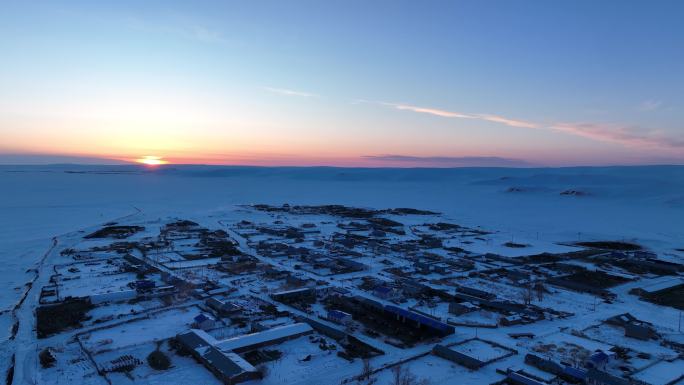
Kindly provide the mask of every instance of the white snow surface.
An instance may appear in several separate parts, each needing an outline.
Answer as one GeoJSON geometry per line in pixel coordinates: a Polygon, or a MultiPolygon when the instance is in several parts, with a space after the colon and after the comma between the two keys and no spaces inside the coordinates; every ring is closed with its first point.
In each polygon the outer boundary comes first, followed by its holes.
{"type": "MultiPolygon", "coordinates": [[[[27,270],[35,266],[50,246],[52,237],[70,231],[104,223],[142,210],[148,217],[197,216],[237,204],[265,203],[276,204],[343,204],[378,208],[409,207],[439,211],[458,223],[499,231],[503,241],[538,244],[564,241],[613,239],[636,241],[672,260],[684,260],[684,238],[684,166],[517,169],[503,168],[413,169],[312,168],[278,168],[199,166],[172,166],[153,169],[135,166],[99,166],[54,165],[50,166],[0,166],[0,259],[3,267],[0,275],[0,310],[11,308],[24,292],[23,285],[33,277],[27,270]],[[566,190],[583,191],[583,196],[561,195],[566,190]]],[[[508,252],[528,252],[532,250],[513,250],[508,252]]]]}
{"type": "MultiPolygon", "coordinates": [[[[569,248],[558,243],[594,240],[624,240],[639,243],[665,259],[682,262],[684,245],[684,167],[667,166],[639,167],[540,169],[473,168],[467,169],[366,169],[179,166],[150,169],[133,166],[0,166],[0,279],[0,315],[0,368],[6,369],[9,350],[4,348],[13,321],[8,312],[21,298],[43,257],[69,246],[69,242],[83,239],[77,230],[92,231],[96,226],[137,214],[150,229],[160,225],[158,218],[178,217],[210,222],[241,204],[341,204],[377,208],[411,207],[441,212],[447,221],[495,232],[490,243],[472,251],[497,253],[514,256],[545,251],[564,251],[569,248]],[[502,245],[508,241],[530,246],[526,248],[510,248],[502,245]],[[57,248],[52,251],[53,237],[64,234],[57,248]],[[561,195],[568,190],[583,192],[579,195],[561,195]]],[[[502,331],[495,329],[461,329],[446,342],[478,336],[527,348],[535,344],[506,339],[507,331],[536,332],[547,345],[574,341],[584,347],[606,349],[621,336],[609,328],[586,329],[587,337],[600,339],[602,343],[559,331],[561,325],[584,329],[617,312],[630,312],[637,317],[673,328],[680,314],[671,308],[654,315],[652,304],[639,301],[618,302],[608,307],[583,294],[558,292],[546,301],[555,301],[572,295],[577,308],[591,312],[563,322],[543,321],[537,324],[516,326],[502,331]]],[[[201,309],[186,306],[162,311],[155,317],[87,333],[81,341],[104,358],[129,350],[152,351],[157,340],[165,339],[188,326],[201,309]]],[[[476,373],[432,356],[424,356],[408,364],[420,377],[429,377],[435,383],[448,383],[449,379],[460,378],[467,382],[498,378],[495,369],[520,364],[520,356],[499,361],[476,373]]],[[[271,364],[272,373],[263,383],[310,383],[313,378],[322,378],[329,373],[309,371],[308,363],[298,361],[319,348],[304,338],[282,344],[295,353],[271,364]],[[299,368],[288,375],[284,368],[299,368]]],[[[333,354],[312,358],[346,378],[359,372],[360,362],[350,365],[333,354]]],[[[173,357],[177,369],[162,376],[142,371],[135,375],[159,381],[175,376],[193,378],[184,368],[193,363],[188,359],[173,357]]],[[[655,383],[672,379],[661,375],[681,366],[681,360],[657,365],[640,375],[655,383]]],[[[28,341],[32,332],[32,308],[24,306],[17,315],[23,322],[16,341],[28,341]]],[[[29,360],[17,363],[18,378],[33,378],[28,374],[37,363],[29,360]]],[[[389,353],[375,360],[374,365],[381,365],[401,356],[390,345],[381,345],[389,353]]],[[[644,283],[636,280],[613,289],[623,297],[631,289],[644,283]]],[[[661,346],[641,344],[640,350],[670,356],[661,346]]],[[[38,345],[16,344],[25,358],[38,345]]],[[[378,384],[389,383],[389,369],[378,373],[378,384]]],[[[48,275],[40,275],[35,288],[47,285],[48,275]]],[[[419,354],[425,346],[404,351],[402,355],[419,354]]],[[[213,377],[200,370],[207,383],[214,383],[213,377]]],[[[66,371],[63,379],[77,374],[66,371]]],[[[114,377],[117,384],[127,379],[114,377]]],[[[32,290],[34,298],[40,290],[32,290]]],[[[75,347],[65,346],[67,352],[75,347]]]]}

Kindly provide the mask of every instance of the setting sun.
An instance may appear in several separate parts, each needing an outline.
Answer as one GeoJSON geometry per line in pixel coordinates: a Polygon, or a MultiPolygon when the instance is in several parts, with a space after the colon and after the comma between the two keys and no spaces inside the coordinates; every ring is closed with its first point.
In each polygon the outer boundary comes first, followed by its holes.
{"type": "Polygon", "coordinates": [[[157,156],[144,156],[144,157],[136,159],[137,162],[140,163],[147,165],[152,166],[167,164],[168,162],[157,156]]]}

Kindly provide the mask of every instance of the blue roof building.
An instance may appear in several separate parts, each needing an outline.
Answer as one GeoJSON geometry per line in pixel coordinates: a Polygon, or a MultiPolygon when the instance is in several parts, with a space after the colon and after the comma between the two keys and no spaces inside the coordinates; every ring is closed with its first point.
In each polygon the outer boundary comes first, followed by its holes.
{"type": "Polygon", "coordinates": [[[599,349],[594,352],[588,359],[585,364],[586,368],[591,369],[604,369],[608,362],[609,362],[610,356],[601,350],[599,349]]]}

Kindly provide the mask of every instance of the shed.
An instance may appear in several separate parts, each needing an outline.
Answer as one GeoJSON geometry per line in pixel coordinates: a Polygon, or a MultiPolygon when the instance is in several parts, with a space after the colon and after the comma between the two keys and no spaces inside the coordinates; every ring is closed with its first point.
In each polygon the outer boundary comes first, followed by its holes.
{"type": "Polygon", "coordinates": [[[332,321],[341,324],[347,324],[351,322],[352,320],[352,315],[348,313],[338,310],[330,310],[329,312],[328,310],[327,318],[332,321]]]}
{"type": "Polygon", "coordinates": [[[477,310],[478,308],[477,306],[469,302],[458,303],[456,302],[451,302],[453,303],[449,303],[449,307],[448,311],[452,314],[459,315],[465,314],[477,310]]]}
{"type": "Polygon", "coordinates": [[[585,363],[585,366],[589,369],[604,369],[610,360],[610,356],[601,350],[600,349],[591,354],[585,363]]]}
{"type": "Polygon", "coordinates": [[[625,332],[625,336],[641,340],[649,340],[656,337],[656,332],[648,325],[631,322],[624,325],[625,332]]]}

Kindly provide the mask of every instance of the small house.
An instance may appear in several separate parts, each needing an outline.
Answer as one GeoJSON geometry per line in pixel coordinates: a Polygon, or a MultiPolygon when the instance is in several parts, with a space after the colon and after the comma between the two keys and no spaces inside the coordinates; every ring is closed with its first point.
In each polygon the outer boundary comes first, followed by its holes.
{"type": "Polygon", "coordinates": [[[382,286],[379,286],[375,287],[373,291],[374,295],[385,300],[392,300],[398,298],[399,294],[394,288],[389,287],[381,285],[382,286]]]}
{"type": "Polygon", "coordinates": [[[219,316],[231,316],[242,311],[242,307],[230,302],[225,302],[215,298],[211,297],[211,298],[207,299],[206,304],[217,312],[219,316]]]}
{"type": "Polygon", "coordinates": [[[456,302],[453,302],[449,303],[449,310],[448,308],[449,313],[456,315],[461,315],[472,312],[478,309],[479,308],[475,305],[469,302],[458,303],[456,302]]]}
{"type": "Polygon", "coordinates": [[[142,292],[149,291],[155,288],[156,284],[154,281],[150,280],[136,280],[133,285],[135,289],[139,292],[142,292]]]}
{"type": "Polygon", "coordinates": [[[211,316],[201,312],[198,316],[194,317],[193,322],[193,327],[199,329],[204,330],[208,330],[214,328],[216,324],[216,320],[211,316]]]}
{"type": "Polygon", "coordinates": [[[346,325],[352,322],[352,315],[348,313],[338,310],[329,310],[327,316],[328,320],[332,321],[336,323],[346,325]]]}
{"type": "Polygon", "coordinates": [[[599,349],[594,352],[587,360],[585,363],[585,367],[588,369],[593,369],[604,370],[610,359],[610,356],[603,351],[599,349]]]}

